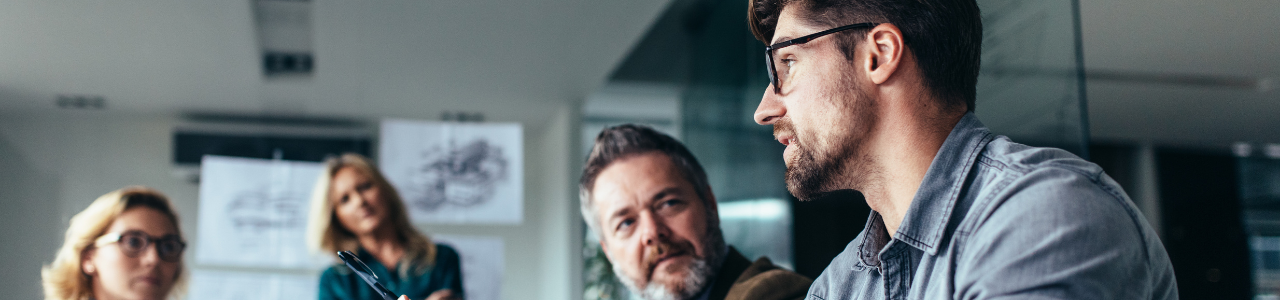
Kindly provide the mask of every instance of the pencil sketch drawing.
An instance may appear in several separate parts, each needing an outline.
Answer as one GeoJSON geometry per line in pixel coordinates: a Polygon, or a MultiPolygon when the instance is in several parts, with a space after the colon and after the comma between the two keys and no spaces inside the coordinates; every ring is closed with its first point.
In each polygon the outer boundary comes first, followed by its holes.
{"type": "Polygon", "coordinates": [[[521,126],[515,123],[459,123],[388,119],[383,121],[380,130],[378,161],[380,168],[402,197],[412,220],[418,223],[461,224],[518,224],[522,221],[523,199],[523,143],[521,126]]]}
{"type": "MultiPolygon", "coordinates": [[[[476,139],[458,147],[431,147],[421,153],[423,164],[412,171],[410,178],[411,199],[407,199],[415,208],[434,212],[446,204],[462,207],[469,207],[490,202],[494,196],[498,185],[508,179],[508,161],[501,147],[490,143],[484,139],[476,139]]],[[[454,145],[452,140],[447,144],[454,145]]]]}

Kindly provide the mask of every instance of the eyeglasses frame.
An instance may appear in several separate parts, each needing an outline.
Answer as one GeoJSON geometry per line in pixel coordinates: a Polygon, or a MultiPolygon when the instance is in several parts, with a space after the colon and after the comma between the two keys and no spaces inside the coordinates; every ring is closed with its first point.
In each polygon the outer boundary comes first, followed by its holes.
{"type": "Polygon", "coordinates": [[[765,48],[766,61],[770,82],[774,89],[775,94],[781,94],[780,81],[776,72],[776,67],[773,59],[774,51],[786,47],[800,44],[804,44],[823,36],[847,30],[865,28],[871,28],[879,25],[881,23],[874,23],[866,22],[842,26],[822,31],[812,34],[789,40],[773,44],[765,48]]]}
{"type": "MultiPolygon", "coordinates": [[[[157,256],[163,260],[169,262],[176,262],[181,260],[182,255],[185,251],[187,244],[177,234],[170,234],[159,237],[154,237],[138,230],[128,230],[128,231],[104,234],[104,235],[95,240],[94,246],[99,247],[113,243],[119,244],[127,234],[138,233],[145,237],[146,244],[139,251],[145,251],[149,247],[155,247],[157,256]],[[174,256],[174,260],[166,259],[164,255],[160,255],[157,242],[172,238],[177,240],[179,246],[178,255],[174,256]]],[[[131,255],[126,251],[122,251],[128,256],[133,257],[142,254],[141,252],[131,255]]]]}

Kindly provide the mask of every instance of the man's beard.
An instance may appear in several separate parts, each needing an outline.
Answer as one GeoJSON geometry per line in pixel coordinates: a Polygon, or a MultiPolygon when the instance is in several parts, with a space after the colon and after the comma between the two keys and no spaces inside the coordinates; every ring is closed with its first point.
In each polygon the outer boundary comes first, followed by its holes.
{"type": "MultiPolygon", "coordinates": [[[[708,252],[706,257],[695,257],[688,267],[687,274],[682,281],[670,286],[653,281],[652,274],[660,270],[655,269],[649,275],[649,282],[642,288],[637,281],[627,276],[620,267],[620,264],[613,264],[613,270],[616,276],[633,294],[641,299],[650,300],[681,300],[690,299],[706,289],[715,277],[719,267],[723,262],[723,257],[727,250],[723,239],[723,235],[718,226],[708,229],[708,235],[703,242],[703,248],[708,252]]],[[[673,244],[664,241],[668,246],[673,244]]],[[[690,248],[691,253],[694,249],[690,248]]]]}
{"type": "MultiPolygon", "coordinates": [[[[828,138],[821,142],[814,134],[805,134],[796,131],[794,125],[789,117],[783,117],[774,124],[774,135],[777,136],[781,133],[791,133],[794,137],[790,143],[795,146],[794,157],[786,166],[785,180],[788,190],[800,200],[805,201],[815,199],[828,192],[848,188],[857,188],[872,171],[869,167],[870,159],[857,153],[859,148],[857,144],[865,142],[866,133],[870,131],[876,122],[876,116],[872,112],[873,100],[862,88],[854,87],[847,95],[853,99],[834,99],[839,110],[850,112],[851,128],[843,128],[858,136],[842,135],[828,138]],[[826,148],[816,149],[811,147],[822,145],[825,141],[826,148]]],[[[846,78],[845,82],[855,82],[846,78]]]]}

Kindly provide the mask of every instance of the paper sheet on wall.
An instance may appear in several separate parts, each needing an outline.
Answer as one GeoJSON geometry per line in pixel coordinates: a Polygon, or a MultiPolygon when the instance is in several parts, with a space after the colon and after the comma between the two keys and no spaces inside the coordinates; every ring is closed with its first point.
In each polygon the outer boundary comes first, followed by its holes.
{"type": "Polygon", "coordinates": [[[206,270],[196,269],[191,272],[191,283],[187,299],[192,300],[266,300],[289,299],[317,299],[319,275],[311,275],[279,274],[263,273],[206,270]]]}
{"type": "Polygon", "coordinates": [[[432,235],[434,242],[450,245],[459,253],[461,264],[465,294],[467,300],[499,300],[504,266],[504,244],[501,237],[452,235],[432,235]]]}
{"type": "Polygon", "coordinates": [[[400,193],[415,223],[435,223],[458,224],[467,223],[518,224],[522,221],[523,173],[522,132],[519,124],[457,123],[429,122],[391,119],[382,121],[379,154],[379,165],[384,174],[400,193]]]}
{"type": "Polygon", "coordinates": [[[305,234],[311,189],[324,167],[319,163],[209,156],[202,159],[199,198],[198,240],[196,244],[195,259],[198,264],[237,266],[261,268],[293,268],[318,269],[326,266],[332,259],[308,252],[305,243],[305,234]]]}

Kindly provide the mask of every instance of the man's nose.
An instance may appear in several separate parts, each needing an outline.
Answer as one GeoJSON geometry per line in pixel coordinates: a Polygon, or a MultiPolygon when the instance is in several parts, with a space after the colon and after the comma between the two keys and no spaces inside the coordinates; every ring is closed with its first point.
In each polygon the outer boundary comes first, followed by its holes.
{"type": "Polygon", "coordinates": [[[660,218],[653,217],[651,214],[647,214],[641,217],[641,221],[640,228],[644,244],[647,246],[655,245],[670,238],[670,230],[660,218]]]}
{"type": "Polygon", "coordinates": [[[775,92],[772,84],[767,87],[758,107],[753,116],[756,123],[762,125],[771,125],[779,118],[785,115],[786,111],[785,107],[775,92]]]}

